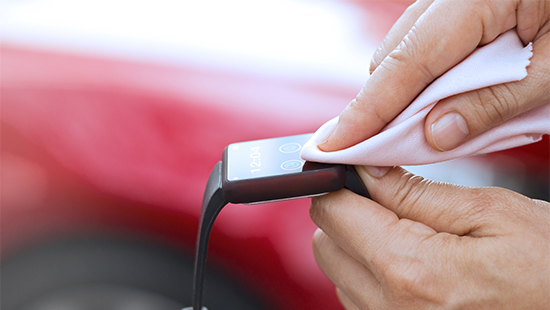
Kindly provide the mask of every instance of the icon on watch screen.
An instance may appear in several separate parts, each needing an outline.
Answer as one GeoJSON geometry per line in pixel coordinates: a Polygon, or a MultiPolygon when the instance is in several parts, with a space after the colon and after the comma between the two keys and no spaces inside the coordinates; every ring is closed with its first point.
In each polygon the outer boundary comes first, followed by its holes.
{"type": "Polygon", "coordinates": [[[301,145],[298,143],[294,143],[294,142],[292,143],[287,143],[280,146],[279,151],[283,153],[292,153],[297,151],[301,149],[301,145]]]}
{"type": "Polygon", "coordinates": [[[299,169],[303,166],[304,163],[302,161],[298,160],[290,160],[286,161],[281,164],[281,169],[289,171],[299,169]]]}

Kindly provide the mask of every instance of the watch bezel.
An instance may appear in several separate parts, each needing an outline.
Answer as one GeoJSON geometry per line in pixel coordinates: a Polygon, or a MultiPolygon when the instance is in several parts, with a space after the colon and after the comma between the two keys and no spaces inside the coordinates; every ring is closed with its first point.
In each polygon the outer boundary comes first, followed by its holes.
{"type": "Polygon", "coordinates": [[[342,189],[345,185],[346,181],[346,169],[345,165],[337,164],[326,164],[322,163],[306,162],[299,172],[248,179],[234,180],[229,180],[227,176],[228,172],[228,148],[226,147],[223,152],[222,169],[222,187],[226,200],[232,203],[254,203],[293,198],[312,196],[335,191],[342,189]]]}

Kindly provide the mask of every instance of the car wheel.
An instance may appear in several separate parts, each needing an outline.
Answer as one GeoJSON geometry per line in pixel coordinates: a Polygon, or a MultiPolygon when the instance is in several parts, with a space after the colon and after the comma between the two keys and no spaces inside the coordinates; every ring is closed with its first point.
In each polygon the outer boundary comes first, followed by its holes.
{"type": "MultiPolygon", "coordinates": [[[[1,309],[7,310],[178,310],[191,305],[191,293],[193,265],[190,257],[168,247],[121,239],[115,239],[110,237],[69,240],[40,246],[11,257],[3,261],[1,269],[1,309]]],[[[211,310],[221,310],[234,309],[247,310],[267,309],[235,282],[217,272],[209,270],[206,280],[205,305],[211,310]]]]}

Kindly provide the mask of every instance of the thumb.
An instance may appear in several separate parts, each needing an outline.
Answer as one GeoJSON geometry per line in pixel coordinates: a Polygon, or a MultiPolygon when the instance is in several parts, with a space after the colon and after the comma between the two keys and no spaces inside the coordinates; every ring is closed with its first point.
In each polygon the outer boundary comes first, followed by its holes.
{"type": "Polygon", "coordinates": [[[528,71],[528,76],[521,81],[497,85],[453,96],[442,100],[431,110],[426,119],[425,126],[425,134],[427,142],[435,149],[439,151],[447,151],[455,148],[472,138],[520,114],[543,105],[550,101],[550,75],[548,71],[550,67],[550,35],[546,35],[533,44],[534,53],[528,71]]]}
{"type": "Polygon", "coordinates": [[[499,233],[500,225],[490,225],[503,219],[504,213],[499,211],[507,209],[509,204],[524,203],[528,198],[508,190],[500,188],[473,188],[431,181],[410,173],[401,167],[383,168],[360,166],[355,166],[374,201],[393,212],[401,219],[407,219],[425,224],[438,232],[444,232],[461,236],[465,235],[480,236],[499,233]]]}

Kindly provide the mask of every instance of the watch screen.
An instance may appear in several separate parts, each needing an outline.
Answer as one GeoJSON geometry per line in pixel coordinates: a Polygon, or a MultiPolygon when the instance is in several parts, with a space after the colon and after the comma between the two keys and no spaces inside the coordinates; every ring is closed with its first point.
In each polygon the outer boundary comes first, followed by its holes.
{"type": "Polygon", "coordinates": [[[227,148],[227,179],[231,181],[294,173],[301,172],[305,161],[300,158],[300,152],[304,144],[311,138],[312,134],[301,135],[269,139],[230,144],[227,148]]]}

